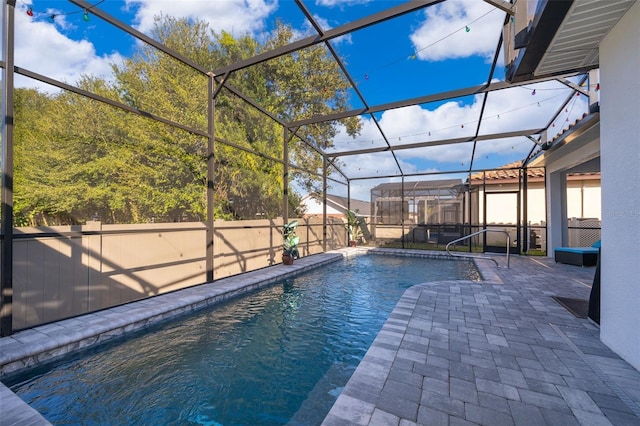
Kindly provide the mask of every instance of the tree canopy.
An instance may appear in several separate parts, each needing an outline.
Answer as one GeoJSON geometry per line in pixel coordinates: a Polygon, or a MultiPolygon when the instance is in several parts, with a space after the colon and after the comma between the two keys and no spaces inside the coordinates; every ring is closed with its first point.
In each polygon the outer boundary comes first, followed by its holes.
{"type": "MultiPolygon", "coordinates": [[[[71,92],[47,94],[31,89],[17,89],[16,97],[14,213],[16,226],[75,224],[98,218],[106,223],[132,223],[186,221],[201,221],[206,219],[207,138],[71,92]]],[[[282,212],[284,168],[280,161],[283,154],[284,130],[281,125],[223,87],[215,99],[214,200],[215,218],[240,219],[280,216],[282,212]]],[[[85,75],[78,83],[77,87],[202,132],[208,131],[207,105],[208,77],[148,45],[140,44],[132,56],[113,66],[114,76],[110,81],[85,75]]],[[[346,109],[348,105],[348,83],[324,47],[318,45],[232,73],[226,81],[278,118],[289,121],[346,109]]],[[[152,37],[205,68],[212,70],[292,42],[293,28],[279,23],[262,44],[249,35],[236,38],[226,32],[216,33],[203,23],[165,17],[157,17],[152,37]]],[[[344,120],[300,129],[289,145],[291,163],[295,165],[290,174],[301,188],[312,191],[320,180],[314,173],[322,168],[322,157],[311,147],[328,148],[341,125],[352,136],[361,129],[357,117],[344,120]]],[[[290,190],[291,204],[295,207],[300,195],[290,190]]]]}

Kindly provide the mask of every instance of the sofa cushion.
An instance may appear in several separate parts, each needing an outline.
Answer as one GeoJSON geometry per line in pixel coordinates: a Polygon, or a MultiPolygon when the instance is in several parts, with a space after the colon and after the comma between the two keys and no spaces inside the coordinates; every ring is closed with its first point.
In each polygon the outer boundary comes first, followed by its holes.
{"type": "Polygon", "coordinates": [[[561,248],[556,248],[555,251],[560,251],[572,253],[589,253],[598,254],[598,248],[590,247],[559,247],[561,248]]]}

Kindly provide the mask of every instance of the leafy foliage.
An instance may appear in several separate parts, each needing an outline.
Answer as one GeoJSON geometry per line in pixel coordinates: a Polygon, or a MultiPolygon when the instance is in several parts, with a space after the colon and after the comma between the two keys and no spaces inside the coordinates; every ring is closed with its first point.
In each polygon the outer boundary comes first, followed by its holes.
{"type": "MultiPolygon", "coordinates": [[[[82,89],[125,104],[144,112],[142,117],[73,93],[44,94],[30,89],[16,89],[15,172],[14,211],[17,225],[51,225],[80,223],[99,217],[104,223],[141,223],[157,221],[206,220],[206,200],[208,140],[197,132],[206,133],[208,126],[207,96],[209,80],[206,76],[148,45],[140,44],[134,55],[113,66],[114,81],[85,76],[76,85],[82,89]],[[195,130],[191,132],[144,117],[152,114],[195,130]]],[[[283,154],[284,129],[277,123],[223,87],[215,98],[214,193],[214,213],[216,218],[232,219],[271,218],[282,215],[284,175],[283,165],[278,161],[283,154]]],[[[347,80],[322,46],[315,46],[227,75],[228,82],[276,116],[292,121],[347,108],[347,80]]],[[[289,43],[293,38],[293,29],[279,23],[263,45],[248,35],[236,38],[225,32],[218,34],[210,31],[206,23],[158,17],[152,37],[206,69],[215,69],[289,43]]],[[[289,146],[291,162],[297,166],[290,174],[300,188],[311,189],[317,179],[312,174],[322,168],[322,158],[311,147],[329,148],[340,124],[353,135],[361,129],[359,119],[349,119],[339,122],[304,128],[305,143],[294,137],[289,146]]],[[[289,187],[291,211],[300,197],[289,187]]]]}
{"type": "Polygon", "coordinates": [[[348,210],[346,218],[345,228],[348,232],[349,240],[352,241],[357,240],[363,236],[361,228],[362,223],[361,222],[361,218],[357,215],[357,211],[348,210]]]}
{"type": "Polygon", "coordinates": [[[283,230],[283,254],[288,255],[294,259],[300,258],[299,252],[298,245],[299,247],[300,237],[296,233],[296,229],[298,225],[298,221],[293,221],[284,225],[283,230]]]}

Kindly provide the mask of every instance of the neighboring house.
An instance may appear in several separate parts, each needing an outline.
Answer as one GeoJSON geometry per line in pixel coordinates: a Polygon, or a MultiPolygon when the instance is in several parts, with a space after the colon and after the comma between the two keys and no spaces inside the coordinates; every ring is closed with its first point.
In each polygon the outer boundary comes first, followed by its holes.
{"type": "Polygon", "coordinates": [[[408,238],[413,242],[431,242],[446,243],[461,236],[464,231],[461,225],[463,220],[465,208],[465,186],[461,179],[431,180],[383,183],[371,189],[371,226],[376,240],[381,241],[408,238]]]}
{"type": "MultiPolygon", "coordinates": [[[[363,241],[367,241],[371,239],[371,234],[368,228],[369,218],[370,202],[354,199],[349,200],[348,198],[329,194],[326,197],[327,201],[326,210],[326,218],[328,221],[332,218],[339,219],[346,223],[348,210],[354,211],[360,219],[363,236],[363,241]]],[[[302,197],[300,205],[303,212],[302,218],[307,219],[322,219],[324,214],[322,194],[310,193],[302,197]]]]}
{"type": "Polygon", "coordinates": [[[428,180],[420,181],[383,183],[371,189],[372,221],[376,224],[392,225],[407,224],[462,224],[464,205],[463,195],[465,187],[460,179],[443,179],[441,180],[428,180]]]}
{"type": "MultiPolygon", "coordinates": [[[[524,171],[520,169],[521,162],[513,162],[494,170],[472,174],[470,180],[472,188],[477,188],[477,197],[472,209],[472,223],[485,225],[517,225],[518,198],[522,209],[524,206],[524,171]]],[[[601,198],[600,171],[594,170],[582,172],[568,173],[565,177],[566,195],[565,199],[569,245],[580,246],[588,246],[600,238],[601,198]],[[582,227],[597,228],[597,232],[581,232],[582,227]]],[[[527,211],[520,216],[542,240],[528,242],[530,248],[535,248],[546,243],[545,235],[547,218],[545,180],[545,169],[541,167],[530,167],[526,169],[527,175],[526,201],[527,211]]]]}
{"type": "MultiPolygon", "coordinates": [[[[497,169],[480,172],[471,175],[470,180],[472,190],[477,191],[477,201],[472,204],[472,224],[504,224],[515,225],[517,221],[518,193],[524,190],[523,185],[524,171],[520,169],[521,161],[504,165],[497,169]]],[[[529,168],[527,172],[527,195],[528,199],[527,222],[537,225],[543,225],[545,221],[544,168],[529,168]]]]}
{"type": "MultiPolygon", "coordinates": [[[[523,171],[516,169],[522,164],[518,161],[503,166],[495,170],[476,173],[471,176],[471,184],[479,189],[478,223],[484,223],[484,197],[493,194],[499,196],[487,203],[487,223],[513,223],[511,210],[514,210],[516,206],[507,198],[500,198],[500,193],[509,193],[518,190],[523,171]]],[[[600,184],[600,174],[597,170],[592,172],[574,173],[566,175],[567,203],[567,218],[580,218],[601,219],[600,201],[601,197],[600,184]]],[[[533,167],[527,169],[527,222],[534,225],[542,225],[546,222],[545,179],[545,168],[533,167]]]]}
{"type": "MultiPolygon", "coordinates": [[[[346,214],[349,209],[355,211],[360,217],[369,218],[370,202],[359,200],[353,198],[350,201],[345,197],[327,194],[327,200],[326,213],[327,217],[346,218],[346,214]]],[[[314,193],[310,193],[302,197],[301,202],[301,207],[304,212],[303,218],[320,217],[324,215],[322,195],[314,193]]]]}

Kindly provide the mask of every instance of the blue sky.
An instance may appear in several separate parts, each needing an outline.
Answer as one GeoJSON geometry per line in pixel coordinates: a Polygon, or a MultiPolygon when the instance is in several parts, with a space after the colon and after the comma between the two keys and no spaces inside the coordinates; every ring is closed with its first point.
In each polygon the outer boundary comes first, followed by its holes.
{"type": "MultiPolygon", "coordinates": [[[[506,14],[482,0],[447,0],[443,2],[332,41],[333,46],[344,60],[351,75],[370,106],[479,85],[486,82],[506,14]]],[[[109,77],[112,63],[117,63],[135,51],[136,46],[133,38],[91,14],[85,22],[82,9],[67,0],[17,0],[15,65],[73,84],[83,73],[109,77]]],[[[278,19],[290,23],[299,38],[313,34],[313,30],[293,0],[106,0],[96,6],[146,34],[152,28],[154,16],[162,14],[207,21],[211,29],[228,31],[236,35],[251,34],[261,40],[278,19]]],[[[586,112],[586,96],[575,96],[564,109],[559,108],[573,92],[557,80],[490,93],[479,133],[488,134],[545,126],[556,111],[563,111],[550,129],[550,137],[586,112]]],[[[394,145],[475,135],[483,97],[477,95],[443,102],[391,110],[376,115],[389,143],[394,145]]],[[[469,169],[473,143],[468,143],[409,150],[397,151],[397,159],[404,174],[469,169]]],[[[305,4],[324,29],[333,28],[402,3],[398,1],[364,0],[306,0],[305,4]]],[[[473,169],[495,167],[523,159],[534,145],[528,138],[516,138],[477,142],[473,169]]],[[[398,163],[387,153],[343,157],[344,169],[350,177],[398,175],[398,163]]],[[[343,133],[335,137],[335,151],[385,146],[385,141],[370,116],[364,116],[362,134],[354,140],[343,133]]],[[[351,196],[366,199],[367,188],[381,181],[371,181],[353,186],[351,196]]],[[[17,84],[52,91],[50,87],[21,78],[17,84]]],[[[498,67],[493,76],[494,81],[504,80],[503,58],[501,53],[498,67]]],[[[354,91],[351,99],[353,108],[363,107],[354,91]]],[[[459,177],[445,174],[439,178],[459,177]]]]}

